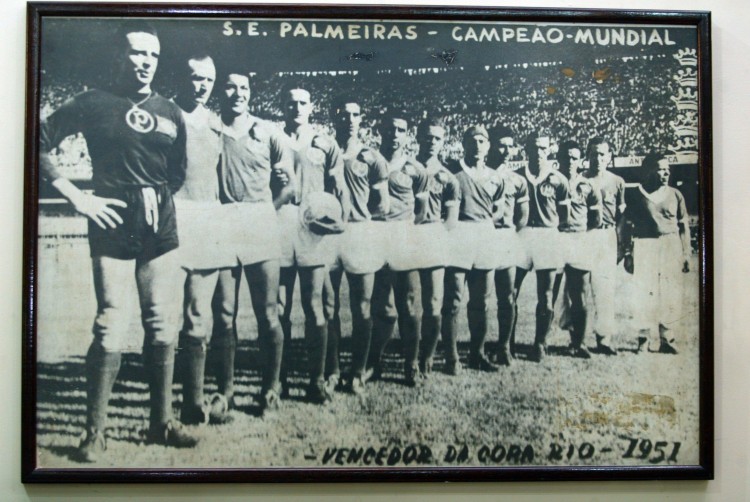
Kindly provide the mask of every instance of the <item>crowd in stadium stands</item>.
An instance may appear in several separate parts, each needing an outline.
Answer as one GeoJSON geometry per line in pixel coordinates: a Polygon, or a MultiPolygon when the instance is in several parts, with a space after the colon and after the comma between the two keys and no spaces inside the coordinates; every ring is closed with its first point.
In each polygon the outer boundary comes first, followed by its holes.
{"type": "MultiPolygon", "coordinates": [[[[281,121],[280,91],[288,81],[304,79],[317,101],[315,123],[330,124],[330,112],[333,102],[340,93],[349,91],[358,97],[367,116],[362,131],[366,143],[378,144],[374,131],[378,116],[390,106],[402,107],[411,117],[413,127],[427,113],[443,117],[450,130],[444,154],[448,159],[461,157],[460,134],[471,124],[482,124],[488,127],[501,124],[509,126],[520,140],[536,126],[547,126],[560,141],[571,139],[585,145],[592,136],[603,136],[612,141],[617,156],[644,155],[649,150],[666,150],[673,138],[668,124],[678,113],[669,97],[676,94],[678,85],[671,77],[679,67],[673,58],[659,56],[652,59],[619,59],[585,65],[555,65],[465,70],[450,67],[444,71],[408,74],[401,69],[385,74],[332,75],[326,72],[313,75],[275,74],[268,78],[256,77],[252,112],[265,119],[281,121]]],[[[42,82],[41,117],[45,117],[69,97],[86,89],[81,83],[50,82],[51,77],[42,82]]],[[[88,161],[79,144],[81,139],[71,142],[69,151],[63,151],[61,161],[80,171],[80,164],[88,161]]],[[[160,93],[172,97],[174,91],[161,83],[160,93]]]]}

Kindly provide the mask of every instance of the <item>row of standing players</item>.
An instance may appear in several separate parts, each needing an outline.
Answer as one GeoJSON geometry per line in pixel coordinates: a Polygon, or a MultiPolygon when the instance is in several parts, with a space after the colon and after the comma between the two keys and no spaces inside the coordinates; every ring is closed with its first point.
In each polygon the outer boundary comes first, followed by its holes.
{"type": "MultiPolygon", "coordinates": [[[[606,170],[611,160],[610,144],[600,139],[589,144],[589,170],[581,171],[581,147],[569,148],[561,171],[551,167],[549,136],[542,132],[531,135],[525,147],[530,162],[521,176],[504,165],[514,146],[511,131],[470,127],[463,134],[464,158],[445,167],[438,158],[446,132],[440,120],[426,120],[417,127],[418,155],[406,155],[409,125],[405,117],[393,111],[380,120],[381,150],[364,147],[358,136],[362,113],[356,98],[341,99],[333,112],[336,139],[318,133],[308,121],[313,109],[312,95],[301,82],[282,91],[286,125],[282,130],[249,114],[250,82],[246,72],[228,72],[219,82],[220,117],[205,108],[217,76],[212,58],[204,54],[185,60],[183,89],[173,104],[150,89],[160,50],[157,34],[151,27],[130,25],[122,30],[118,80],[111,90],[91,90],[64,104],[41,125],[40,164],[45,177],[88,219],[97,306],[93,341],[86,356],[87,404],[86,431],[76,456],[80,461],[97,461],[106,448],[105,429],[108,405],[134,309],[120,286],[136,277],[145,333],[144,360],[150,393],[149,441],[176,447],[193,447],[197,440],[171,416],[172,387],[177,336],[174,329],[174,292],[181,270],[187,270],[180,349],[184,361],[182,423],[228,422],[232,417],[237,305],[241,276],[245,275],[258,327],[262,381],[261,406],[267,412],[278,408],[288,370],[298,361],[283,361],[283,346],[292,338],[291,307],[296,276],[300,278],[309,381],[307,399],[327,403],[340,378],[338,292],[344,273],[349,284],[352,325],[351,391],[362,394],[367,379],[377,374],[383,351],[397,324],[403,342],[405,382],[415,386],[431,369],[437,342],[442,331],[447,373],[456,375],[461,367],[457,349],[458,315],[466,284],[469,292],[470,368],[491,372],[511,362],[517,292],[528,269],[536,270],[538,298],[535,339],[530,359],[541,361],[552,320],[552,300],[556,271],[566,268],[572,355],[589,357],[582,340],[588,327],[587,284],[595,284],[597,345],[603,353],[615,353],[608,343],[613,330],[614,268],[618,257],[615,227],[624,209],[624,183],[606,170]],[[82,131],[92,159],[94,195],[82,193],[56,169],[49,154],[64,137],[82,131]],[[488,302],[493,275],[498,298],[499,348],[493,363],[485,354],[488,302]],[[218,393],[205,398],[203,390],[207,347],[211,336],[218,356],[218,393]],[[420,316],[415,307],[420,291],[424,313],[420,316]]],[[[640,237],[685,234],[686,216],[680,194],[664,184],[644,193],[642,215],[661,214],[640,237]]],[[[664,322],[649,330],[652,350],[671,349],[664,322]]],[[[647,285],[659,290],[660,279],[647,285]]],[[[678,240],[686,257],[685,238],[678,240]]]]}

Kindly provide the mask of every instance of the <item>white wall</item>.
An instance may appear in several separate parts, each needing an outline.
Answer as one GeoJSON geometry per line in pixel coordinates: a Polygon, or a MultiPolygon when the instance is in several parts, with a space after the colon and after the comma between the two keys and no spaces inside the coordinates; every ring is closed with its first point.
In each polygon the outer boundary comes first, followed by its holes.
{"type": "MultiPolygon", "coordinates": [[[[22,227],[25,66],[25,3],[21,0],[4,0],[0,32],[4,41],[0,63],[0,79],[7,94],[0,101],[0,152],[0,286],[0,335],[4,341],[0,362],[0,500],[82,500],[131,498],[141,500],[149,498],[197,500],[223,498],[283,499],[306,496],[314,500],[369,500],[398,497],[405,500],[454,500],[464,497],[479,501],[502,498],[515,500],[606,501],[741,501],[750,498],[748,383],[750,376],[748,357],[750,314],[750,259],[750,239],[746,224],[750,219],[750,206],[744,200],[750,192],[750,163],[745,147],[750,136],[750,3],[745,0],[686,1],[674,0],[606,0],[602,2],[531,0],[503,4],[539,7],[584,7],[713,10],[714,210],[715,225],[716,415],[715,445],[716,455],[716,480],[711,482],[652,482],[480,484],[389,484],[368,485],[144,486],[23,486],[20,482],[21,336],[22,227]]],[[[486,5],[500,5],[504,3],[473,0],[486,5]]]]}

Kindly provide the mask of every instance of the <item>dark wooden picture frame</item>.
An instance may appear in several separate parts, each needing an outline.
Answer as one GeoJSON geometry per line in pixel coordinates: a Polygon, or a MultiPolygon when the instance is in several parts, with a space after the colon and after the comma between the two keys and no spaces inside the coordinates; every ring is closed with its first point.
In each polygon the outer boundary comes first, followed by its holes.
{"type": "MultiPolygon", "coordinates": [[[[373,6],[368,7],[228,4],[158,4],[58,3],[32,2],[28,4],[27,24],[27,69],[24,232],[23,365],[23,428],[21,474],[24,483],[141,482],[289,482],[441,481],[662,480],[714,479],[714,431],[713,260],[711,59],[710,12],[555,9],[522,9],[455,7],[373,6]],[[91,43],[106,43],[105,30],[101,27],[115,22],[116,18],[148,18],[157,27],[171,23],[167,31],[173,36],[162,40],[162,59],[179,52],[174,34],[180,31],[174,26],[182,22],[191,30],[184,40],[194,44],[212,30],[219,41],[211,47],[228,47],[230,42],[243,46],[238,54],[249,57],[252,36],[265,37],[267,33],[259,34],[264,27],[277,27],[286,22],[286,37],[282,41],[278,31],[268,34],[268,38],[278,37],[279,44],[298,49],[305,56],[310,56],[312,61],[309,66],[296,68],[297,61],[282,50],[272,50],[267,43],[265,52],[253,51],[252,56],[263,60],[268,68],[274,68],[269,61],[277,57],[275,71],[283,70],[288,75],[300,69],[308,79],[325,73],[353,81],[352,74],[366,72],[369,64],[374,68],[370,76],[388,83],[392,70],[394,75],[399,71],[414,78],[434,70],[435,74],[452,71],[461,72],[466,80],[476,80],[491,71],[507,71],[511,79],[517,77],[516,89],[528,84],[542,90],[532,98],[524,92],[518,94],[528,100],[523,107],[544,102],[543,91],[552,96],[565,90],[552,83],[543,88],[541,76],[532,82],[521,69],[559,74],[561,70],[577,73],[579,68],[602,70],[600,74],[590,73],[585,75],[601,86],[614,78],[625,90],[627,78],[631,77],[630,88],[633,107],[647,107],[649,93],[661,96],[653,99],[663,108],[669,99],[678,107],[680,100],[691,102],[674,113],[686,110],[691,114],[675,118],[675,125],[671,126],[676,138],[687,141],[679,144],[692,152],[681,158],[672,149],[669,160],[674,165],[674,158],[689,159],[684,172],[690,175],[680,177],[679,186],[688,190],[692,182],[696,187],[691,199],[687,202],[692,224],[693,254],[690,259],[696,271],[689,276],[695,279],[695,311],[688,313],[690,326],[697,336],[685,353],[680,352],[683,362],[668,354],[622,355],[631,349],[620,349],[619,359],[636,362],[641,366],[631,367],[613,365],[620,378],[628,379],[644,367],[639,357],[659,358],[652,364],[666,366],[671,372],[645,376],[668,375],[693,379],[694,387],[685,399],[690,401],[691,417],[680,416],[680,405],[675,405],[675,396],[656,396],[658,390],[647,388],[655,395],[637,394],[624,404],[631,407],[621,412],[668,416],[671,421],[660,425],[656,430],[668,430],[669,424],[688,436],[694,439],[694,444],[681,447],[694,453],[688,463],[677,460],[680,442],[671,437],[650,437],[644,428],[617,417],[605,416],[608,399],[615,396],[586,394],[588,406],[586,418],[577,418],[566,426],[592,429],[598,422],[607,435],[600,442],[584,440],[564,428],[542,431],[532,440],[520,432],[518,437],[499,436],[494,443],[481,440],[475,444],[465,442],[467,461],[461,464],[461,444],[448,453],[445,448],[451,442],[430,444],[429,438],[417,444],[430,448],[433,461],[422,463],[416,460],[420,454],[418,447],[410,453],[414,458],[406,462],[407,449],[415,442],[414,435],[399,436],[399,429],[385,431],[381,443],[339,444],[333,442],[312,445],[309,452],[298,452],[297,463],[286,465],[290,457],[274,458],[270,465],[249,465],[225,464],[193,465],[182,456],[182,449],[164,455],[174,462],[156,466],[136,467],[131,465],[98,467],[58,460],[75,455],[74,437],[83,430],[82,406],[85,401],[82,357],[86,347],[79,347],[77,360],[59,358],[50,363],[40,348],[41,336],[49,337],[58,325],[45,324],[40,331],[40,319],[49,307],[45,293],[45,274],[51,274],[42,257],[42,249],[52,245],[41,238],[40,220],[45,211],[65,215],[72,214],[71,206],[60,200],[49,202],[56,197],[40,166],[40,140],[42,120],[76,92],[88,88],[80,85],[86,78],[97,74],[93,70],[81,77],[73,89],[63,86],[54,89],[46,88],[48,78],[75,78],[80,75],[75,72],[85,67],[88,57],[79,55],[74,63],[68,67],[57,59],[75,52],[64,44],[76,43],[64,35],[72,33],[70,26],[77,23],[87,27],[99,23],[93,36],[81,31],[81,40],[91,43]],[[626,65],[633,61],[679,60],[679,55],[687,58],[675,69],[673,81],[665,83],[663,88],[638,87],[643,74],[630,75],[605,68],[608,60],[617,60],[626,65]],[[314,58],[314,51],[325,47],[324,26],[344,26],[341,38],[351,37],[347,25],[358,24],[353,36],[344,42],[331,43],[330,66],[322,57],[314,58]],[[360,453],[352,463],[346,463],[347,454],[361,447],[373,447],[373,459],[382,448],[386,448],[379,465],[365,464],[360,453]],[[669,36],[680,30],[695,36],[686,53],[678,52],[679,42],[670,44],[669,36]],[[448,25],[458,28],[459,32],[433,34],[437,42],[427,41],[426,27],[435,28],[448,25]],[[588,457],[589,449],[597,455],[619,450],[619,463],[613,463],[611,454],[600,464],[588,457]],[[67,20],[69,27],[56,31],[46,31],[59,20],[67,20]],[[571,35],[577,29],[591,29],[590,33],[580,40],[571,35]],[[377,22],[386,25],[377,37],[372,29],[377,22]],[[606,43],[594,33],[599,28],[608,35],[606,43]],[[398,459],[391,464],[387,458],[398,449],[398,459]],[[688,75],[677,73],[678,68],[688,68],[688,75]],[[418,27],[412,31],[405,30],[409,22],[418,27]],[[482,32],[480,27],[490,29],[494,26],[497,32],[482,32]],[[605,412],[597,415],[597,406],[605,406],[605,412]],[[534,28],[545,28],[538,31],[540,39],[535,39],[534,28]],[[668,47],[668,51],[654,50],[655,46],[668,47]],[[622,37],[616,43],[611,32],[620,30],[614,37],[622,37]],[[512,32],[503,33],[502,27],[514,28],[512,32]],[[260,21],[260,25],[247,26],[253,20],[260,21]],[[693,79],[683,86],[682,77],[693,79]],[[341,455],[342,463],[335,462],[337,453],[341,455]],[[629,40],[627,30],[637,33],[629,40]],[[55,93],[54,102],[50,104],[50,92],[55,93]],[[279,63],[278,58],[288,57],[289,61],[279,63]],[[392,28],[400,33],[390,38],[392,28]],[[524,446],[533,450],[529,458],[524,446]],[[640,455],[641,461],[627,461],[640,455]],[[550,28],[558,30],[550,36],[550,28]],[[679,368],[687,369],[680,375],[679,368]],[[512,447],[518,450],[511,454],[512,447]]],[[[469,125],[484,125],[493,134],[490,126],[498,124],[475,124],[477,117],[494,117],[479,99],[469,102],[460,114],[453,105],[464,98],[458,93],[442,100],[443,109],[455,112],[459,118],[453,120],[454,133],[459,139],[469,125]],[[472,123],[465,123],[464,116],[469,116],[472,123]]],[[[635,149],[621,157],[619,168],[626,171],[630,167],[637,168],[650,146],[636,145],[635,149]]],[[[552,409],[532,405],[524,419],[511,412],[510,419],[533,421],[535,413],[552,409]]],[[[624,138],[634,128],[648,129],[653,123],[628,123],[619,129],[624,138]]],[[[375,393],[390,394],[398,379],[386,378],[375,393]]],[[[480,430],[485,422],[499,421],[498,417],[484,417],[484,422],[474,414],[467,423],[480,430]]],[[[254,109],[262,118],[278,110],[264,102],[254,109]]],[[[546,378],[552,386],[554,378],[567,378],[556,373],[560,369],[549,365],[546,378]]],[[[131,376],[139,377],[140,366],[126,357],[122,366],[130,365],[131,376]]],[[[91,61],[102,63],[103,47],[89,47],[84,50],[97,54],[91,61]]],[[[128,447],[119,453],[127,456],[139,441],[131,437],[124,440],[128,447]]],[[[561,365],[573,360],[558,352],[550,351],[549,359],[562,361],[561,365]]],[[[397,401],[389,405],[390,413],[396,413],[400,406],[407,406],[417,401],[397,401]]],[[[519,139],[530,132],[525,125],[513,124],[519,139]]],[[[492,377],[473,370],[466,370],[473,381],[492,377]]],[[[329,426],[345,428],[347,424],[336,420],[335,413],[329,416],[329,426]]],[[[429,380],[431,386],[449,385],[442,375],[429,380]]],[[[93,304],[93,291],[70,291],[88,297],[86,308],[93,304]]],[[[396,101],[408,101],[409,94],[391,96],[390,103],[395,109],[396,101]]],[[[147,399],[148,393],[137,386],[132,391],[139,394],[135,401],[147,399]]],[[[611,97],[611,113],[614,118],[622,106],[611,97]]],[[[329,110],[319,110],[312,115],[320,121],[325,121],[329,110]]],[[[290,406],[311,406],[302,399],[292,397],[290,406]]],[[[351,400],[351,408],[361,403],[348,395],[339,399],[351,400]]],[[[515,368],[535,368],[531,363],[519,362],[515,368]]],[[[221,434],[229,435],[236,425],[228,424],[221,434]]],[[[317,413],[317,408],[302,408],[301,414],[317,413]]],[[[409,92],[409,87],[418,83],[402,85],[397,92],[409,92]]],[[[413,400],[430,398],[421,393],[411,395],[413,400]]],[[[453,384],[453,392],[472,392],[453,384]]],[[[657,63],[644,63],[644,69],[657,68],[657,63]]],[[[482,133],[472,129],[474,135],[482,135],[490,141],[487,131],[482,133]]],[[[480,432],[465,432],[465,437],[481,436],[480,432]]],[[[59,238],[64,239],[68,230],[57,230],[59,238]]],[[[82,265],[76,269],[82,274],[87,273],[87,267],[82,265]]],[[[269,448],[276,438],[265,436],[269,448]]],[[[557,396],[565,406],[573,406],[561,396],[557,396]]],[[[476,409],[465,409],[466,415],[478,413],[476,409]]],[[[570,372],[582,371],[583,366],[575,366],[578,370],[567,367],[570,372]]],[[[421,98],[437,98],[422,91],[421,98]]],[[[592,361],[607,357],[595,353],[592,361]]],[[[410,124],[409,135],[414,133],[416,124],[410,124]]],[[[434,92],[451,89],[450,83],[434,92]]],[[[595,106],[584,113],[598,113],[595,106]]],[[[512,96],[503,103],[505,107],[513,100],[512,96]]],[[[282,421],[286,409],[278,411],[282,421]]],[[[408,393],[413,389],[401,389],[397,392],[408,393]]],[[[70,320],[52,317],[61,323],[70,320]]],[[[214,94],[220,89],[218,78],[214,94]]],[[[373,406],[378,406],[377,401],[367,401],[373,406]]],[[[244,363],[238,355],[238,365],[244,363]]],[[[74,230],[74,237],[82,237],[74,230]]],[[[332,31],[332,38],[339,36],[332,31]]],[[[384,93],[383,102],[389,97],[384,93]]],[[[418,82],[430,81],[423,78],[418,82]]]]}

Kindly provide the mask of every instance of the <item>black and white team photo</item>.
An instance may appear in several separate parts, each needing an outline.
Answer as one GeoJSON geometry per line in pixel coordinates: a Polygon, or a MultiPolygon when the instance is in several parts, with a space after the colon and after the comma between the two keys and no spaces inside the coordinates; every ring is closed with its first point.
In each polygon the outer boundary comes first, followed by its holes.
{"type": "Polygon", "coordinates": [[[699,215],[698,66],[696,29],[684,26],[383,21],[60,18],[44,21],[40,63],[36,363],[37,455],[40,468],[168,468],[683,465],[699,463],[699,215]]]}

